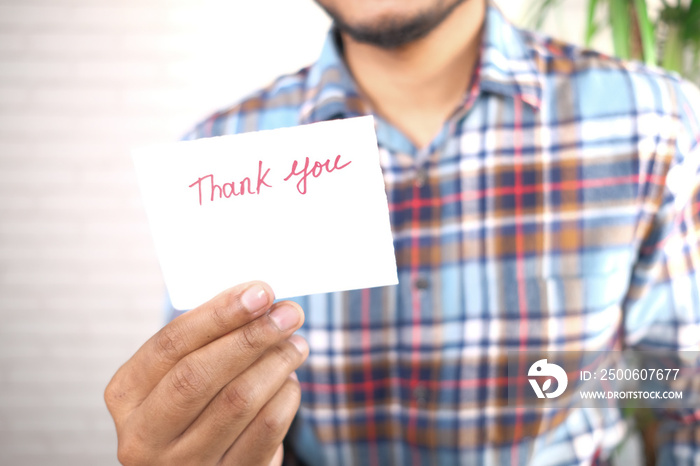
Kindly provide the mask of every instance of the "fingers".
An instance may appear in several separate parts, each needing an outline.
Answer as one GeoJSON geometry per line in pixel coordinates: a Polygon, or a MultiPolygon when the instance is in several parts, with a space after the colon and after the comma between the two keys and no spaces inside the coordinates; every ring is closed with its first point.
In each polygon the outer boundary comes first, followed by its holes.
{"type": "Polygon", "coordinates": [[[227,452],[221,462],[225,465],[280,465],[283,458],[282,442],[296,414],[301,398],[301,392],[298,381],[295,377],[290,376],[276,394],[263,408],[227,452]]]}
{"type": "Polygon", "coordinates": [[[280,444],[277,449],[271,461],[270,460],[269,466],[281,466],[283,462],[284,458],[284,449],[282,444],[280,444]]]}
{"type": "Polygon", "coordinates": [[[261,281],[242,284],[225,291],[201,306],[176,318],[145,343],[130,360],[119,369],[105,391],[105,399],[116,423],[122,412],[128,412],[140,404],[172,367],[186,355],[257,318],[269,308],[274,300],[274,294],[269,286],[261,281]]]}
{"type": "MultiPolygon", "coordinates": [[[[213,342],[189,354],[179,361],[154,389],[134,414],[137,423],[139,418],[145,427],[154,431],[150,438],[155,442],[167,442],[180,435],[195,419],[224,386],[244,372],[266,351],[288,337],[303,324],[303,312],[297,304],[292,302],[282,302],[276,304],[269,313],[235,330],[213,342]]],[[[295,355],[289,355],[281,350],[280,355],[289,364],[270,369],[270,374],[279,373],[281,378],[285,377],[301,363],[295,355]]],[[[296,337],[291,341],[296,341],[301,337],[296,337]]]]}
{"type": "MultiPolygon", "coordinates": [[[[274,401],[273,405],[283,416],[275,421],[269,411],[260,419],[264,419],[262,430],[286,430],[285,422],[293,417],[299,402],[299,384],[288,376],[301,364],[308,354],[308,346],[302,337],[295,335],[269,349],[254,364],[224,387],[194,422],[177,441],[175,449],[181,452],[179,456],[185,456],[197,446],[208,457],[202,458],[192,458],[192,462],[202,463],[221,458],[251,422],[259,416],[261,411],[276,395],[282,387],[286,387],[281,395],[289,406],[282,408],[278,406],[281,402],[274,401]],[[291,380],[293,386],[287,386],[291,380]]],[[[281,442],[281,438],[271,445],[267,462],[271,460],[276,446],[281,442]]],[[[241,464],[262,464],[257,462],[247,462],[241,464]]]]}

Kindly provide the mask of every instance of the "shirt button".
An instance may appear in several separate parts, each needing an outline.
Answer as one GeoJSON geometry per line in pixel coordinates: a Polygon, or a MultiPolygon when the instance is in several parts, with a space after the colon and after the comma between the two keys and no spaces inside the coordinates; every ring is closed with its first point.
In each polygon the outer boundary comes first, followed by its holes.
{"type": "Polygon", "coordinates": [[[428,399],[428,392],[427,388],[423,385],[419,384],[413,390],[413,396],[416,401],[419,405],[423,406],[427,403],[428,399]]]}
{"type": "Polygon", "coordinates": [[[419,168],[416,173],[415,184],[416,187],[422,187],[426,184],[428,176],[427,171],[425,168],[419,168]]]}
{"type": "Polygon", "coordinates": [[[429,288],[430,284],[429,280],[424,277],[420,277],[415,280],[414,285],[417,289],[421,290],[425,290],[429,288]]]}

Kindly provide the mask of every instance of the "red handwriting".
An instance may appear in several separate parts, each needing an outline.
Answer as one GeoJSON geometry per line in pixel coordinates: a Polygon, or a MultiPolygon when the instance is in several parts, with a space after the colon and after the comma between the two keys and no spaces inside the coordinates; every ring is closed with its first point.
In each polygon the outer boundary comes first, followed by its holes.
{"type": "Polygon", "coordinates": [[[306,157],[304,168],[297,171],[298,161],[294,161],[289,175],[283,181],[288,181],[293,176],[301,176],[297,184],[297,189],[303,196],[307,191],[307,179],[310,174],[317,179],[324,171],[330,173],[337,169],[339,170],[348,166],[352,162],[350,161],[342,165],[339,165],[341,155],[337,155],[331,169],[330,164],[330,159],[328,159],[323,163],[316,161],[311,168],[310,166],[310,161],[308,157],[306,157]]]}
{"type": "Polygon", "coordinates": [[[252,189],[252,184],[250,178],[246,177],[238,182],[239,190],[236,191],[237,182],[225,183],[221,186],[214,183],[214,178],[213,174],[208,175],[201,177],[189,186],[191,188],[197,186],[199,191],[199,204],[202,205],[203,193],[203,181],[209,178],[209,184],[210,200],[213,202],[217,193],[219,198],[224,197],[229,198],[232,196],[239,196],[247,194],[253,195],[260,194],[261,186],[273,187],[265,182],[265,177],[269,174],[270,170],[269,168],[262,174],[263,162],[259,160],[257,182],[255,190],[252,189]]]}
{"type": "MultiPolygon", "coordinates": [[[[270,172],[270,168],[263,171],[263,162],[259,160],[256,186],[254,190],[251,178],[245,177],[238,181],[227,182],[221,185],[215,183],[213,173],[200,177],[193,183],[188,186],[190,188],[197,187],[200,207],[204,200],[208,199],[212,202],[217,198],[227,198],[248,195],[260,194],[262,187],[273,188],[266,182],[266,178],[270,172]]],[[[322,163],[317,161],[313,162],[306,156],[303,169],[297,159],[292,163],[291,171],[284,181],[288,181],[295,176],[300,177],[296,185],[298,192],[304,196],[307,192],[307,181],[310,175],[316,179],[324,173],[330,173],[336,170],[341,170],[350,165],[351,161],[341,164],[341,155],[337,155],[331,165],[331,158],[322,163]]]]}

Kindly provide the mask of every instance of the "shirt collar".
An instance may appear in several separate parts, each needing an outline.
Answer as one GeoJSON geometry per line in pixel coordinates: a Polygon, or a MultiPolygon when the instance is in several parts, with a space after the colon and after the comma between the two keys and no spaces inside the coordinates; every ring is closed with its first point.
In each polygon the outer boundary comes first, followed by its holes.
{"type": "Polygon", "coordinates": [[[328,34],[319,58],[309,69],[306,80],[306,96],[301,111],[301,124],[363,115],[369,113],[369,108],[360,95],[354,80],[343,59],[338,35],[333,27],[328,34]]]}
{"type": "Polygon", "coordinates": [[[534,45],[530,36],[517,28],[506,19],[498,8],[490,0],[487,13],[484,37],[482,43],[480,70],[480,90],[512,97],[521,100],[534,108],[540,108],[542,90],[542,80],[543,76],[539,69],[537,59],[545,50],[534,45]]]}
{"type": "MultiPolygon", "coordinates": [[[[496,5],[489,0],[482,43],[480,63],[477,71],[479,92],[493,93],[518,99],[536,109],[540,106],[542,91],[542,76],[537,65],[537,58],[547,51],[532,44],[530,38],[506,19],[496,5]]],[[[328,34],[319,58],[309,69],[306,80],[306,96],[301,111],[300,123],[304,124],[334,119],[364,115],[371,112],[368,104],[364,102],[351,75],[344,62],[336,30],[333,28],[328,34]]]]}

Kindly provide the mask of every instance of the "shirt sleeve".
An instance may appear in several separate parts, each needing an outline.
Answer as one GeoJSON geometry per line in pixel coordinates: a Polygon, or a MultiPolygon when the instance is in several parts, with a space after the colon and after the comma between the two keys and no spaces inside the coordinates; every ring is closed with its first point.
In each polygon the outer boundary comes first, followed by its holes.
{"type": "MultiPolygon", "coordinates": [[[[687,82],[676,86],[677,132],[668,139],[675,142],[675,152],[664,168],[662,162],[651,163],[645,177],[659,187],[655,193],[653,187],[645,186],[646,196],[642,196],[644,210],[654,206],[643,228],[637,259],[632,272],[629,291],[623,307],[625,315],[625,343],[627,347],[648,351],[692,351],[689,364],[685,368],[689,383],[698,392],[697,380],[699,371],[698,351],[700,351],[700,122],[700,92],[687,82]]],[[[700,405],[689,400],[682,410],[654,410],[659,420],[657,464],[700,464],[700,405]]]]}

